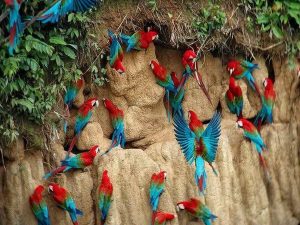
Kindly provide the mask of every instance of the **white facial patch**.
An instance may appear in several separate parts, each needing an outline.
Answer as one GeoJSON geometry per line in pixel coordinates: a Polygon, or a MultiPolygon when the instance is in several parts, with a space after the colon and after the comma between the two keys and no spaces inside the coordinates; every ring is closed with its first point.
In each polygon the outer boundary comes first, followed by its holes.
{"type": "Polygon", "coordinates": [[[150,63],[150,66],[152,70],[154,69],[154,65],[151,61],[150,63]]]}
{"type": "Polygon", "coordinates": [[[182,210],[186,209],[185,208],[183,204],[178,204],[177,207],[178,211],[182,210]]]}
{"type": "Polygon", "coordinates": [[[99,105],[99,101],[97,100],[95,102],[97,108],[99,105]]]}
{"type": "Polygon", "coordinates": [[[53,186],[51,185],[49,185],[48,190],[48,192],[52,191],[53,193],[53,186]]]}
{"type": "Polygon", "coordinates": [[[267,85],[267,81],[266,78],[263,82],[264,87],[268,86],[267,85]]]}
{"type": "Polygon", "coordinates": [[[99,151],[99,147],[96,148],[96,153],[100,152],[99,151]]]}
{"type": "Polygon", "coordinates": [[[234,72],[234,69],[232,68],[229,69],[230,75],[234,72]]]}
{"type": "Polygon", "coordinates": [[[166,179],[167,175],[166,171],[165,173],[164,171],[164,179],[166,179]]]}
{"type": "Polygon", "coordinates": [[[240,121],[237,121],[238,128],[239,127],[243,127],[243,122],[239,120],[240,121]]]}

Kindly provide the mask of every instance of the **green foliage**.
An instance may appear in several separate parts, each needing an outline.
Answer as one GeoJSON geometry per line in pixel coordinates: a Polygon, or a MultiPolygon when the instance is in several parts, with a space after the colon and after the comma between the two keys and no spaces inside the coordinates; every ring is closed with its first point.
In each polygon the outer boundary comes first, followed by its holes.
{"type": "MultiPolygon", "coordinates": [[[[10,142],[16,139],[17,136],[23,132],[19,125],[21,120],[27,120],[37,124],[43,124],[46,113],[50,111],[57,99],[58,93],[62,91],[66,85],[78,79],[82,73],[76,62],[78,46],[84,42],[86,37],[86,30],[84,26],[89,20],[85,14],[79,13],[76,14],[72,13],[60,23],[56,25],[43,25],[37,22],[25,30],[14,56],[9,56],[7,49],[8,43],[2,44],[0,48],[0,126],[1,142],[10,142]]],[[[34,12],[31,14],[37,14],[40,8],[36,8],[39,0],[33,1],[26,1],[22,4],[25,10],[34,12]]],[[[4,35],[1,34],[7,34],[8,27],[1,26],[0,37],[0,42],[4,43],[4,35]]],[[[5,9],[3,3],[0,7],[2,13],[5,9]]],[[[8,24],[7,18],[3,22],[8,24]]]]}
{"type": "Polygon", "coordinates": [[[158,10],[157,1],[155,0],[148,0],[148,2],[147,2],[152,11],[154,12],[158,10]]]}
{"type": "Polygon", "coordinates": [[[193,23],[193,27],[197,30],[197,34],[200,39],[205,39],[213,33],[214,31],[219,30],[222,28],[226,21],[226,14],[218,4],[214,4],[210,2],[207,7],[203,7],[200,11],[198,15],[194,18],[193,23]]]}

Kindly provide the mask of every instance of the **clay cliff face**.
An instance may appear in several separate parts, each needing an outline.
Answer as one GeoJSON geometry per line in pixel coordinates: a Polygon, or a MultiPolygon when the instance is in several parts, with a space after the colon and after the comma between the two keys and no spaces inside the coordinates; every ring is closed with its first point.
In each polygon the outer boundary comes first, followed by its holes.
{"type": "MultiPolygon", "coordinates": [[[[106,225],[142,225],[150,224],[151,216],[149,197],[150,178],[153,173],[162,170],[167,172],[166,190],[161,199],[159,209],[174,213],[176,202],[199,196],[194,180],[194,166],[188,166],[174,137],[172,124],[168,123],[163,103],[163,89],[157,85],[149,66],[150,60],[157,59],[169,69],[181,74],[182,70],[180,62],[181,52],[152,46],[147,51],[133,52],[125,55],[124,63],[127,70],[125,77],[108,68],[109,83],[104,87],[91,86],[91,96],[96,96],[100,100],[104,97],[109,98],[125,111],[125,131],[128,142],[126,149],[116,148],[104,157],[96,157],[93,165],[88,170],[71,172],[58,176],[54,180],[69,189],[79,208],[84,212],[84,216],[79,218],[79,225],[89,225],[100,224],[96,200],[96,190],[99,184],[103,170],[107,169],[114,186],[113,201],[106,225]]],[[[274,124],[262,127],[262,134],[268,149],[266,156],[272,178],[271,184],[266,182],[259,164],[258,156],[253,146],[243,138],[242,133],[235,125],[235,117],[230,114],[224,102],[224,95],[226,91],[229,77],[220,59],[206,54],[203,65],[199,65],[205,83],[208,88],[213,104],[209,103],[193,78],[189,79],[186,86],[186,95],[183,105],[185,111],[193,109],[202,121],[211,118],[220,101],[222,109],[222,132],[217,153],[216,166],[220,176],[215,176],[207,166],[208,186],[205,197],[200,197],[218,218],[213,224],[220,225],[238,224],[243,225],[298,225],[300,220],[300,168],[299,159],[300,139],[300,119],[299,115],[300,99],[300,85],[293,71],[289,71],[286,61],[273,61],[277,97],[274,113],[274,124]]],[[[19,139],[13,148],[4,150],[6,171],[1,167],[0,196],[0,225],[22,225],[37,224],[29,207],[28,198],[36,185],[41,183],[48,185],[42,179],[43,174],[49,170],[49,165],[43,163],[46,156],[39,151],[24,150],[24,141],[19,139]]],[[[85,150],[97,143],[104,152],[110,144],[109,138],[112,131],[108,114],[101,103],[100,107],[95,110],[91,121],[84,130],[77,144],[78,150],[85,150]]],[[[254,116],[259,108],[259,101],[244,81],[238,81],[243,90],[245,102],[244,113],[247,118],[254,116]]],[[[71,224],[68,214],[57,208],[45,192],[52,224],[59,225],[71,224]]],[[[53,142],[48,151],[57,163],[65,156],[61,139],[53,142]]],[[[185,225],[202,224],[180,211],[174,220],[166,224],[175,225],[185,225]]],[[[269,76],[263,58],[257,57],[260,68],[254,75],[261,87],[263,78],[269,76]]],[[[84,96],[80,95],[78,102],[82,102],[84,96]]],[[[73,135],[71,122],[69,136],[73,135]]]]}

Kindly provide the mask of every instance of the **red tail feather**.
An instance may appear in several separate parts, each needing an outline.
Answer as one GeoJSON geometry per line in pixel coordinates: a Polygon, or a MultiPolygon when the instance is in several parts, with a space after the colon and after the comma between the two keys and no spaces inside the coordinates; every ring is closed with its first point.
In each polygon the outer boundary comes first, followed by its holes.
{"type": "Polygon", "coordinates": [[[196,70],[194,74],[194,75],[199,86],[202,90],[206,96],[212,106],[212,102],[208,92],[203,82],[202,77],[196,70]]]}
{"type": "Polygon", "coordinates": [[[262,120],[260,118],[258,121],[257,129],[260,133],[262,122],[262,120]]]}
{"type": "Polygon", "coordinates": [[[73,138],[68,150],[68,157],[74,147],[76,143],[77,139],[78,136],[76,134],[73,138]]]}
{"type": "Polygon", "coordinates": [[[263,168],[265,175],[268,181],[272,180],[271,179],[271,178],[267,164],[263,156],[261,155],[263,154],[259,154],[260,163],[263,168]]]}
{"type": "Polygon", "coordinates": [[[79,225],[77,221],[72,223],[74,224],[72,225],[79,225]]]}

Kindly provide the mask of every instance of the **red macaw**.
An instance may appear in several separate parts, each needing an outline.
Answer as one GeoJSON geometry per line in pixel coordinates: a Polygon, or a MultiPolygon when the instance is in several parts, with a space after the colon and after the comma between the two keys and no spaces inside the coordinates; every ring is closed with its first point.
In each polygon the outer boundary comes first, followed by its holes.
{"type": "Polygon", "coordinates": [[[177,216],[171,213],[169,213],[158,211],[154,212],[153,211],[152,220],[152,224],[150,225],[165,225],[167,221],[173,220],[173,219],[177,216]]]}
{"type": "Polygon", "coordinates": [[[81,132],[85,127],[89,121],[92,115],[92,109],[99,106],[99,103],[97,99],[95,98],[91,98],[87,100],[86,100],[83,105],[79,108],[77,116],[76,115],[75,127],[74,131],[75,135],[72,140],[68,150],[68,155],[69,155],[73,148],[81,132]]]}
{"type": "Polygon", "coordinates": [[[265,174],[268,179],[270,179],[270,175],[269,174],[267,165],[265,160],[262,154],[264,149],[265,150],[266,150],[266,146],[261,136],[256,128],[251,122],[246,119],[242,118],[239,118],[237,122],[238,127],[243,129],[244,133],[244,136],[249,139],[254,144],[259,155],[259,158],[262,166],[264,170],[265,174]]]}
{"type": "Polygon", "coordinates": [[[262,100],[262,107],[261,109],[258,113],[255,119],[254,123],[257,127],[258,131],[260,131],[262,123],[266,122],[268,123],[272,123],[273,121],[273,113],[272,113],[275,101],[276,95],[275,91],[273,87],[273,83],[271,79],[267,78],[263,81],[263,84],[265,88],[264,94],[261,96],[262,100]]]}
{"type": "MultiPolygon", "coordinates": [[[[83,87],[84,83],[84,79],[82,78],[81,78],[77,80],[75,85],[68,86],[65,94],[64,99],[65,108],[66,116],[69,117],[70,115],[69,111],[72,106],[75,99],[80,89],[83,87]]],[[[64,125],[64,131],[66,134],[67,126],[67,120],[65,120],[64,125]]]]}
{"type": "Polygon", "coordinates": [[[258,69],[258,64],[254,64],[245,60],[241,62],[236,60],[230,60],[227,65],[227,69],[230,74],[230,76],[232,76],[236,79],[241,79],[245,77],[247,80],[252,89],[260,96],[260,91],[258,86],[252,74],[252,73],[254,69],[258,69]]]}
{"type": "Polygon", "coordinates": [[[218,217],[213,214],[212,213],[209,208],[205,205],[199,200],[195,198],[191,198],[190,200],[177,203],[177,210],[179,211],[181,210],[185,210],[194,217],[195,217],[201,220],[206,225],[211,225],[211,221],[212,222],[218,217]]]}
{"type": "Polygon", "coordinates": [[[133,49],[139,50],[146,49],[144,50],[148,49],[149,45],[153,40],[158,39],[158,33],[154,31],[146,31],[148,32],[143,31],[139,31],[130,36],[123,34],[120,35],[121,38],[123,43],[125,43],[127,47],[126,51],[128,52],[133,49]]]}
{"type": "Polygon", "coordinates": [[[112,141],[111,145],[108,150],[104,152],[101,156],[106,154],[111,151],[111,149],[119,145],[123,148],[125,147],[126,139],[124,129],[124,114],[123,110],[119,109],[113,102],[108,99],[103,98],[103,102],[105,107],[109,112],[112,123],[113,129],[114,129],[112,137],[112,141]]]}
{"type": "Polygon", "coordinates": [[[242,118],[243,117],[242,113],[243,109],[243,96],[242,91],[239,85],[235,83],[234,77],[230,76],[229,87],[225,95],[225,101],[231,113],[236,114],[238,118],[242,118]]]}
{"type": "Polygon", "coordinates": [[[212,164],[215,160],[218,144],[219,139],[221,132],[221,116],[220,112],[216,112],[205,130],[202,123],[198,118],[195,112],[189,110],[189,117],[190,121],[188,125],[183,117],[179,116],[174,116],[175,136],[181,148],[188,163],[191,164],[194,160],[196,167],[195,176],[195,180],[198,187],[200,193],[204,193],[206,186],[206,173],[203,160],[207,161],[212,168],[215,174],[218,175],[212,164]]]}
{"type": "Polygon", "coordinates": [[[48,187],[48,191],[51,195],[58,206],[59,207],[67,211],[68,211],[69,214],[73,223],[73,225],[78,225],[77,219],[77,215],[83,216],[82,215],[84,214],[78,209],[77,209],[74,201],[69,192],[58,184],[54,183],[50,183],[48,187]]]}
{"type": "Polygon", "coordinates": [[[50,221],[49,217],[48,208],[46,203],[43,198],[42,193],[44,191],[44,187],[42,185],[38,185],[35,189],[33,194],[30,196],[29,200],[31,207],[31,208],[35,216],[38,221],[38,225],[50,225],[50,221]]]}
{"type": "Polygon", "coordinates": [[[113,188],[113,186],[108,175],[108,174],[107,170],[104,170],[102,176],[101,184],[100,185],[98,189],[98,206],[101,213],[101,225],[104,225],[109,211],[112,200],[113,188]]]}
{"type": "Polygon", "coordinates": [[[197,63],[196,63],[198,59],[197,54],[192,50],[186,50],[183,55],[182,60],[182,64],[184,68],[184,70],[182,78],[180,84],[178,88],[181,89],[182,89],[186,82],[188,78],[193,74],[199,86],[202,90],[211,104],[212,104],[211,99],[205,86],[203,82],[201,74],[198,72],[197,67],[197,63]]]}
{"type": "Polygon", "coordinates": [[[47,179],[52,176],[54,176],[59,173],[65,172],[72,169],[83,169],[93,163],[94,159],[99,151],[100,151],[98,145],[94,146],[87,152],[85,152],[72,156],[74,157],[69,157],[61,161],[61,166],[54,170],[48,173],[43,177],[46,179],[47,179]]]}
{"type": "Polygon", "coordinates": [[[165,94],[164,101],[166,105],[168,119],[170,122],[170,114],[171,116],[170,107],[170,92],[177,93],[177,90],[174,84],[172,79],[171,74],[167,73],[167,71],[165,67],[164,67],[154,60],[151,60],[150,65],[151,68],[156,79],[157,84],[164,88],[165,90],[165,94]]]}
{"type": "Polygon", "coordinates": [[[150,201],[151,207],[153,212],[157,211],[158,206],[160,197],[164,191],[165,187],[165,182],[167,174],[165,171],[161,171],[158,173],[154,173],[151,178],[150,191],[149,189],[150,197],[150,201]]]}
{"type": "Polygon", "coordinates": [[[108,30],[109,39],[110,43],[110,53],[109,62],[110,66],[122,75],[125,74],[125,68],[122,63],[124,56],[123,50],[118,40],[118,37],[112,31],[108,30]]]}
{"type": "Polygon", "coordinates": [[[10,8],[9,15],[9,27],[10,31],[9,40],[9,46],[8,50],[10,55],[13,55],[13,52],[18,44],[20,36],[24,29],[24,24],[21,20],[21,17],[19,13],[20,8],[23,0],[4,0],[6,5],[10,8]]]}

